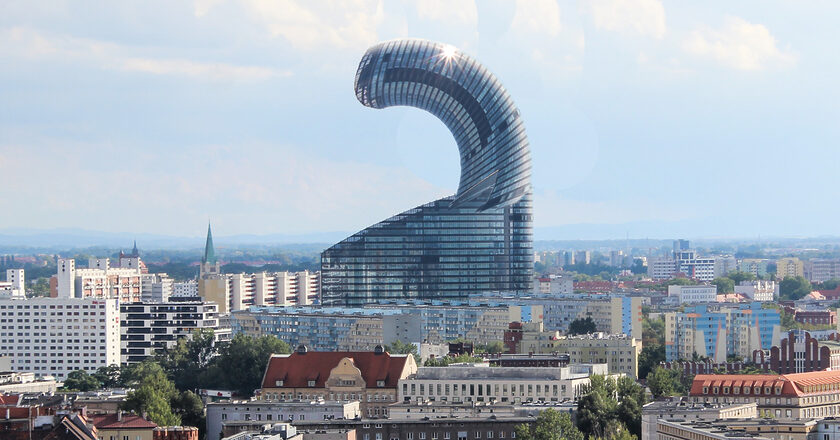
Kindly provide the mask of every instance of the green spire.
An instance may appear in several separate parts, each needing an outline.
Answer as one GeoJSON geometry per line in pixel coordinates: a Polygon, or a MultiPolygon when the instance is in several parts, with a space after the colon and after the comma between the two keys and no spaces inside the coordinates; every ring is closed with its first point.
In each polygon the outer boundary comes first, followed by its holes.
{"type": "Polygon", "coordinates": [[[207,263],[216,264],[216,258],[213,243],[210,224],[208,222],[208,228],[206,241],[204,255],[201,263],[207,263]]]}

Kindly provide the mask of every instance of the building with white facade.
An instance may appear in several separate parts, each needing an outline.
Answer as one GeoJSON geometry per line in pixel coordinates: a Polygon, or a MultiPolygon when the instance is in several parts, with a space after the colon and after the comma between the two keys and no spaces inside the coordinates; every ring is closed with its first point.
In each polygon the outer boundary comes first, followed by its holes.
{"type": "Polygon", "coordinates": [[[119,259],[118,266],[112,266],[109,258],[93,258],[88,260],[88,268],[76,268],[75,259],[59,259],[57,263],[56,286],[55,297],[60,298],[82,298],[119,299],[121,303],[140,302],[142,292],[142,277],[144,266],[138,257],[124,257],[119,259]]]}
{"type": "Polygon", "coordinates": [[[716,302],[717,290],[717,286],[713,285],[691,285],[687,286],[679,285],[668,286],[668,297],[676,298],[677,304],[686,304],[709,303],[716,302]]]}
{"type": "Polygon", "coordinates": [[[126,364],[139,363],[166,348],[174,347],[180,337],[189,337],[192,331],[203,329],[214,330],[216,341],[230,339],[231,329],[220,326],[218,315],[218,305],[211,302],[166,302],[162,303],[144,303],[122,304],[120,308],[120,325],[122,330],[120,345],[121,363],[126,364]]]}
{"type": "Polygon", "coordinates": [[[765,280],[754,280],[752,281],[742,281],[739,286],[735,286],[735,293],[744,295],[754,301],[761,302],[773,302],[779,295],[778,291],[779,287],[775,281],[765,280]]]}
{"type": "Polygon", "coordinates": [[[534,279],[533,290],[535,294],[547,294],[551,295],[570,294],[574,293],[574,281],[572,277],[566,276],[551,275],[547,277],[539,277],[534,279]]]}
{"type": "Polygon", "coordinates": [[[224,425],[248,422],[262,424],[271,424],[285,422],[336,420],[352,420],[361,415],[359,401],[290,400],[276,401],[250,400],[252,401],[229,401],[206,404],[206,414],[208,438],[218,438],[218,433],[222,433],[224,425]]]}
{"type": "Polygon", "coordinates": [[[692,402],[688,397],[671,397],[664,400],[653,401],[643,406],[642,411],[642,433],[641,440],[658,440],[657,429],[657,422],[661,419],[681,419],[698,422],[708,422],[726,419],[758,418],[757,406],[755,402],[745,403],[728,403],[724,404],[712,403],[700,403],[692,402]]]}
{"type": "Polygon", "coordinates": [[[103,366],[120,365],[119,343],[120,331],[118,302],[114,299],[82,298],[31,298],[26,300],[14,299],[0,299],[0,352],[11,359],[11,369],[20,372],[31,372],[41,376],[52,375],[59,379],[65,378],[70,371],[81,369],[90,373],[103,366]]]}
{"type": "Polygon", "coordinates": [[[808,277],[811,282],[824,282],[833,279],[840,278],[840,259],[811,259],[806,266],[808,277]]]}
{"type": "Polygon", "coordinates": [[[165,273],[159,273],[155,274],[141,274],[141,301],[145,303],[156,302],[167,302],[172,295],[174,284],[174,280],[165,273]]]}
{"type": "Polygon", "coordinates": [[[177,282],[173,283],[173,288],[171,296],[176,297],[198,297],[198,283],[195,279],[182,282],[177,282]]]}
{"type": "MultiPolygon", "coordinates": [[[[591,374],[608,375],[607,364],[578,364],[565,367],[494,367],[473,365],[438,367],[420,367],[416,373],[398,381],[398,402],[419,403],[439,401],[456,403],[463,402],[499,402],[503,403],[552,402],[577,399],[589,383],[591,374]]],[[[619,375],[610,375],[613,379],[619,375]]]]}
{"type": "Polygon", "coordinates": [[[738,270],[738,261],[734,256],[730,255],[720,255],[715,257],[714,258],[714,263],[715,277],[721,277],[725,276],[730,273],[738,270]]]}
{"type": "Polygon", "coordinates": [[[6,282],[0,282],[0,298],[13,299],[25,299],[25,275],[23,269],[6,269],[6,282]]]}
{"type": "Polygon", "coordinates": [[[684,240],[680,240],[675,243],[673,254],[666,258],[652,259],[648,264],[648,276],[656,280],[666,280],[680,275],[700,281],[712,281],[718,272],[726,270],[730,271],[736,268],[735,258],[725,256],[721,263],[716,265],[716,257],[699,257],[694,250],[687,248],[688,242],[684,240]],[[678,246],[677,242],[682,243],[678,246]]]}

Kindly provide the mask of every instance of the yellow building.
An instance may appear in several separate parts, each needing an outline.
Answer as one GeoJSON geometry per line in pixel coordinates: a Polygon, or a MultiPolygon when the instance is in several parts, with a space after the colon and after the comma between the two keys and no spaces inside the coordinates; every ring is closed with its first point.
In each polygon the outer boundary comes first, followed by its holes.
{"type": "Polygon", "coordinates": [[[569,355],[569,364],[583,364],[606,363],[610,374],[625,374],[636,379],[638,368],[638,359],[642,349],[642,344],[641,340],[622,334],[609,335],[601,332],[587,335],[567,336],[560,336],[557,332],[543,331],[542,323],[523,323],[522,338],[517,347],[518,353],[565,353],[569,355]]]}
{"type": "Polygon", "coordinates": [[[779,280],[789,277],[795,277],[800,276],[804,277],[804,263],[799,259],[794,257],[792,258],[786,258],[778,259],[776,263],[777,267],[776,278],[779,280]]]}

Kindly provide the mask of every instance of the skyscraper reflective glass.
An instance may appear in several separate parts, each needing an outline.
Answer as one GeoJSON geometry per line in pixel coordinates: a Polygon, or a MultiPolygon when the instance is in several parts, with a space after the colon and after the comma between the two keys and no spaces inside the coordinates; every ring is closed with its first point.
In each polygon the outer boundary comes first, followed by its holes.
{"type": "Polygon", "coordinates": [[[457,193],[404,212],[367,228],[336,244],[322,253],[322,299],[325,304],[357,305],[388,299],[461,299],[478,292],[530,290],[533,271],[530,149],[519,111],[502,85],[484,66],[451,46],[423,40],[407,39],[381,43],[369,49],[360,61],[355,80],[356,97],[364,106],[380,109],[393,106],[411,106],[431,112],[448,127],[455,138],[460,154],[461,175],[457,193]]]}

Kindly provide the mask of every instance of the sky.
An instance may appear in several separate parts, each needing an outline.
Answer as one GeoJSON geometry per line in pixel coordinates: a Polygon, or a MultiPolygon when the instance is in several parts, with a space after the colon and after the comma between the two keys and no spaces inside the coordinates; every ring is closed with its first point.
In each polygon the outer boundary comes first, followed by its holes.
{"type": "Polygon", "coordinates": [[[836,53],[838,2],[818,1],[486,0],[374,1],[223,0],[116,2],[1,0],[0,5],[0,175],[0,232],[62,228],[200,237],[211,219],[216,235],[354,232],[404,210],[456,192],[460,170],[456,145],[444,125],[422,110],[410,108],[368,109],[357,102],[352,88],[356,67],[366,48],[380,41],[411,36],[449,43],[482,61],[505,85],[522,112],[532,149],[536,239],[800,236],[838,235],[840,168],[838,109],[840,66],[836,53]]]}

